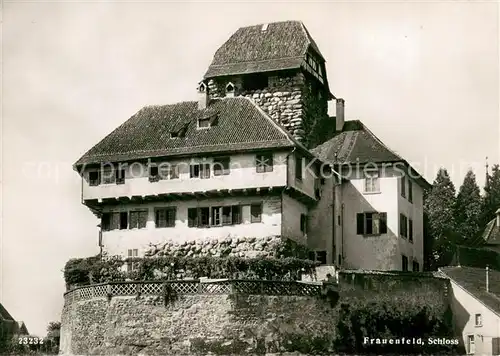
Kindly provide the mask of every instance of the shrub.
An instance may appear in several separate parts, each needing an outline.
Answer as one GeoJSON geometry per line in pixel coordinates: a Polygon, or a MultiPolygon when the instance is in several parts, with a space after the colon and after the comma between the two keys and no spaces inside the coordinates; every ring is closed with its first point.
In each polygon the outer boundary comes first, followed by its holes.
{"type": "Polygon", "coordinates": [[[148,258],[122,259],[118,257],[105,258],[93,257],[85,259],[75,259],[68,261],[65,268],[64,275],[68,288],[72,286],[114,281],[135,280],[164,280],[207,277],[212,278],[284,280],[298,280],[301,274],[314,275],[317,263],[309,260],[305,260],[293,257],[283,258],[253,258],[231,257],[211,257],[207,256],[197,257],[181,257],[169,255],[160,257],[148,258]],[[128,262],[135,263],[138,267],[137,271],[130,273],[123,272],[121,267],[128,262]]]}

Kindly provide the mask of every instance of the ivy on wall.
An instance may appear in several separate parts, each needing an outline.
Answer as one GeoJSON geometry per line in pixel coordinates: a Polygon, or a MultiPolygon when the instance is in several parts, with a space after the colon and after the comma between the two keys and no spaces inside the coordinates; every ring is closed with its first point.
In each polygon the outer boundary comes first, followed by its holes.
{"type": "Polygon", "coordinates": [[[71,286],[114,281],[135,280],[166,280],[190,278],[198,279],[202,277],[215,278],[247,279],[282,280],[298,280],[301,274],[314,275],[317,262],[291,257],[279,259],[273,258],[212,257],[208,256],[194,257],[164,256],[152,258],[139,258],[122,260],[116,257],[101,260],[97,257],[92,257],[85,259],[74,259],[67,262],[64,272],[67,287],[71,286]],[[135,264],[136,270],[129,272],[124,272],[121,267],[127,263],[135,264]]]}

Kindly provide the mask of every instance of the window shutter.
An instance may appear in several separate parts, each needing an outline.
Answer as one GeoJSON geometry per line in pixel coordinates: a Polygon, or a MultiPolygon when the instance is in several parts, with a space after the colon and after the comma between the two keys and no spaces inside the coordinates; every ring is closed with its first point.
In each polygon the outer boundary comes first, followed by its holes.
{"type": "Polygon", "coordinates": [[[495,337],[493,338],[492,339],[492,355],[500,355],[500,337],[495,337]]]}
{"type": "Polygon", "coordinates": [[[120,226],[120,213],[116,212],[111,214],[111,224],[110,228],[111,230],[118,229],[120,226]]]}
{"type": "Polygon", "coordinates": [[[357,216],[357,235],[364,234],[364,214],[362,213],[358,213],[357,216]]]}
{"type": "Polygon", "coordinates": [[[195,227],[198,225],[198,221],[197,219],[198,215],[198,211],[197,208],[189,208],[188,211],[188,227],[195,227]]]}
{"type": "Polygon", "coordinates": [[[235,206],[232,206],[232,223],[235,224],[241,224],[242,219],[241,212],[241,207],[237,205],[233,205],[235,206]]]}
{"type": "Polygon", "coordinates": [[[141,228],[145,228],[147,224],[148,216],[148,211],[140,211],[138,215],[138,227],[141,228]]]}
{"type": "Polygon", "coordinates": [[[380,213],[380,234],[386,234],[387,232],[387,213],[380,213]]]}
{"type": "Polygon", "coordinates": [[[130,228],[137,228],[138,226],[138,213],[137,211],[133,211],[131,212],[130,213],[130,228]]]}

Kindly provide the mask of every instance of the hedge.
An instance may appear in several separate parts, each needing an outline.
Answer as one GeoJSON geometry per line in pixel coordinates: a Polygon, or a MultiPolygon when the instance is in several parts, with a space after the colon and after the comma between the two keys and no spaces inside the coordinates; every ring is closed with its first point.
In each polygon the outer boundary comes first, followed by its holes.
{"type": "Polygon", "coordinates": [[[282,280],[299,280],[301,274],[314,275],[317,262],[293,257],[283,258],[253,258],[231,257],[217,257],[205,256],[201,257],[169,256],[146,258],[122,259],[116,256],[102,259],[98,256],[88,258],[68,260],[64,270],[64,277],[68,288],[71,286],[114,281],[137,280],[162,280],[205,277],[212,278],[247,279],[282,280]],[[135,263],[138,270],[128,273],[121,268],[127,263],[135,263]]]}

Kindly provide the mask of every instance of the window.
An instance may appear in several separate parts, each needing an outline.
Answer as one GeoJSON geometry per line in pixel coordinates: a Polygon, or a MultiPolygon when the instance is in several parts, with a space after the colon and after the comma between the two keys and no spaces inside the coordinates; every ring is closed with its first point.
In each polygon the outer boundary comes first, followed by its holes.
{"type": "Polygon", "coordinates": [[[475,344],[474,335],[467,335],[467,344],[466,346],[467,350],[467,354],[474,354],[475,352],[475,344]]]}
{"type": "Polygon", "coordinates": [[[413,261],[413,266],[412,270],[415,272],[419,272],[419,263],[415,261],[413,261]]]}
{"type": "Polygon", "coordinates": [[[399,232],[400,236],[404,237],[404,238],[408,237],[408,220],[406,216],[404,214],[400,213],[399,232]]]}
{"type": "Polygon", "coordinates": [[[155,222],[156,228],[175,227],[176,213],[176,208],[174,207],[168,207],[166,208],[159,208],[155,209],[155,222]]]}
{"type": "Polygon", "coordinates": [[[412,185],[413,185],[411,180],[409,178],[408,181],[408,200],[411,204],[413,201],[413,192],[412,185]]]}
{"type": "Polygon", "coordinates": [[[325,265],[327,262],[327,256],[326,251],[316,251],[316,261],[320,263],[321,265],[325,265]]]}
{"type": "Polygon", "coordinates": [[[128,229],[128,213],[126,212],[120,212],[119,215],[120,222],[119,223],[119,230],[128,229]]]}
{"type": "Polygon", "coordinates": [[[401,196],[405,198],[406,196],[406,179],[403,175],[403,177],[401,177],[401,196]]]}
{"type": "Polygon", "coordinates": [[[364,172],[365,174],[365,192],[368,193],[378,192],[380,191],[379,180],[379,174],[378,170],[370,170],[364,172]]]}
{"type": "Polygon", "coordinates": [[[210,126],[210,117],[206,117],[208,118],[202,118],[198,119],[198,128],[200,129],[209,128],[210,126]]]}
{"type": "Polygon", "coordinates": [[[402,256],[402,271],[408,271],[408,257],[403,255],[402,256]]]}
{"type": "Polygon", "coordinates": [[[188,227],[194,227],[198,226],[198,219],[197,208],[188,208],[188,227]]]}
{"type": "Polygon", "coordinates": [[[408,219],[408,238],[410,242],[413,242],[413,221],[412,219],[408,219]]]}
{"type": "Polygon", "coordinates": [[[300,226],[301,232],[305,233],[303,234],[307,233],[307,216],[305,214],[301,214],[300,219],[300,226]]]}
{"type": "Polygon", "coordinates": [[[124,184],[125,182],[125,170],[123,169],[119,169],[115,171],[116,179],[116,184],[124,184]]]}
{"type": "Polygon", "coordinates": [[[143,210],[139,211],[132,211],[130,212],[129,221],[129,229],[133,229],[136,228],[141,229],[146,227],[148,215],[148,211],[146,210],[143,210]]]}
{"type": "Polygon", "coordinates": [[[254,74],[251,74],[243,76],[243,80],[242,85],[244,90],[260,90],[265,88],[268,87],[268,76],[264,74],[258,73],[254,74]]]}
{"type": "Polygon", "coordinates": [[[103,213],[101,217],[101,228],[103,231],[107,231],[111,230],[111,214],[109,213],[103,213]]]}
{"type": "Polygon", "coordinates": [[[273,171],[273,154],[271,153],[266,153],[264,154],[258,154],[256,157],[256,172],[258,173],[271,172],[273,171]]]}
{"type": "Polygon", "coordinates": [[[212,224],[210,224],[214,226],[218,226],[222,225],[222,207],[212,207],[212,224]]]}
{"type": "Polygon", "coordinates": [[[320,184],[320,180],[316,178],[314,182],[314,186],[315,194],[316,199],[320,199],[321,197],[321,191],[320,184]]]}
{"type": "Polygon", "coordinates": [[[230,173],[230,158],[228,157],[225,157],[221,158],[215,158],[213,162],[214,176],[227,175],[230,173]]]}
{"type": "Polygon", "coordinates": [[[112,169],[108,168],[106,169],[104,169],[102,173],[102,183],[105,184],[111,184],[115,183],[115,175],[112,169]]]}
{"type": "Polygon", "coordinates": [[[100,172],[98,171],[90,171],[89,174],[89,185],[92,186],[98,186],[100,183],[100,172]]]}
{"type": "Polygon", "coordinates": [[[357,235],[378,235],[387,233],[387,213],[370,212],[365,213],[357,213],[357,235]]]}
{"type": "MultiPolygon", "coordinates": [[[[232,225],[241,224],[241,207],[237,205],[232,206],[216,207],[211,207],[212,215],[211,226],[232,225]]],[[[188,227],[208,226],[210,222],[207,215],[211,208],[206,207],[204,208],[188,208],[188,227]]]]}
{"type": "Polygon", "coordinates": [[[150,166],[149,169],[149,181],[152,182],[156,182],[158,181],[160,177],[159,176],[159,170],[157,166],[150,166]]]}
{"type": "Polygon", "coordinates": [[[207,207],[203,207],[205,208],[199,208],[199,226],[209,226],[210,224],[210,209],[207,207]]]}
{"type": "Polygon", "coordinates": [[[475,326],[482,326],[482,315],[480,314],[475,314],[475,326]]]}
{"type": "MultiPolygon", "coordinates": [[[[138,270],[138,262],[127,261],[127,270],[128,272],[132,272],[138,270]]],[[[129,249],[128,252],[128,258],[130,259],[137,258],[138,256],[138,250],[136,249],[129,249]]]]}
{"type": "Polygon", "coordinates": [[[302,180],[303,178],[303,172],[302,167],[303,169],[302,163],[303,165],[303,159],[301,156],[297,155],[296,157],[295,164],[295,176],[297,180],[302,180]]]}
{"type": "Polygon", "coordinates": [[[190,167],[190,177],[193,178],[198,178],[205,179],[210,178],[210,164],[206,163],[208,164],[192,164],[190,167]]]}
{"type": "Polygon", "coordinates": [[[257,223],[261,222],[262,218],[262,204],[260,203],[256,204],[252,204],[251,207],[251,223],[257,223]]]}

